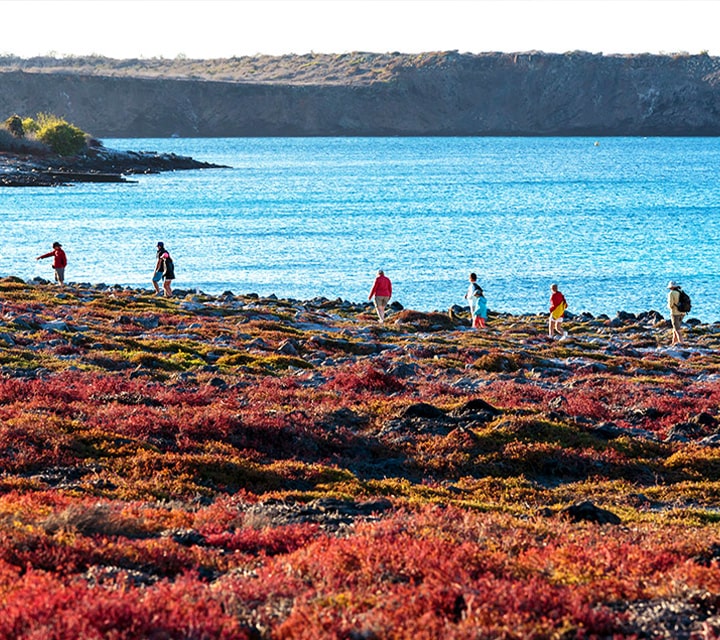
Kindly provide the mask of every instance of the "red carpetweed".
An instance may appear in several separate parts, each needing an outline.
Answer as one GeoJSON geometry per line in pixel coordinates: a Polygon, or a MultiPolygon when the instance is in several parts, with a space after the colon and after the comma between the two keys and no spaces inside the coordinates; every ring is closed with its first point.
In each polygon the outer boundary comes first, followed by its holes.
{"type": "Polygon", "coordinates": [[[349,312],[344,304],[193,294],[192,301],[159,299],[138,291],[68,287],[59,298],[53,288],[0,279],[0,302],[5,302],[0,363],[0,640],[99,638],[309,638],[467,639],[472,638],[601,638],[650,637],[718,637],[720,609],[720,535],[717,530],[720,489],[720,378],[720,339],[705,325],[692,330],[698,349],[685,359],[654,348],[657,330],[639,325],[622,338],[638,344],[619,349],[595,321],[574,320],[571,340],[551,344],[542,338],[545,318],[493,316],[485,332],[461,331],[461,322],[443,314],[402,313],[398,323],[377,327],[364,308],[349,312]],[[40,329],[41,324],[62,318],[66,327],[40,329]]]}

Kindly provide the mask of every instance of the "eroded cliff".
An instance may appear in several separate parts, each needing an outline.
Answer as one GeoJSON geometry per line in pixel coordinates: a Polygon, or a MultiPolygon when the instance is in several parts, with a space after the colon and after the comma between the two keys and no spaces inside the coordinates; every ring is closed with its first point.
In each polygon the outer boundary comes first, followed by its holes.
{"type": "Polygon", "coordinates": [[[629,55],[516,53],[463,54],[447,52],[416,55],[390,54],[357,54],[238,58],[212,61],[182,60],[121,61],[102,58],[34,59],[0,58],[0,114],[30,115],[42,111],[56,113],[98,137],[233,136],[488,135],[720,135],[720,58],[703,55],[629,55]]]}

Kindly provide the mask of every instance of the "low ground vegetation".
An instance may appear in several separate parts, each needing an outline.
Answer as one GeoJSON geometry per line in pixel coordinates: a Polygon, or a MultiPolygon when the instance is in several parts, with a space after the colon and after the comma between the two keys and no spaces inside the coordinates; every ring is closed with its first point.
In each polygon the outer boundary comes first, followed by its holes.
{"type": "Polygon", "coordinates": [[[303,302],[244,295],[185,292],[170,300],[122,287],[74,285],[61,289],[44,282],[4,278],[0,288],[0,638],[517,638],[715,638],[720,636],[720,431],[720,326],[692,323],[687,348],[669,350],[667,321],[655,313],[613,319],[576,317],[567,342],[548,341],[542,317],[491,314],[487,331],[470,331],[464,310],[429,314],[395,308],[385,327],[378,327],[369,306],[320,298],[303,302]]]}
{"type": "Polygon", "coordinates": [[[26,58],[10,55],[0,56],[0,71],[21,71],[31,73],[59,72],[119,77],[174,78],[216,80],[220,81],[305,84],[366,84],[389,81],[401,73],[420,68],[439,67],[458,57],[456,52],[433,52],[418,54],[350,52],[341,54],[267,55],[245,56],[216,59],[191,59],[181,55],[171,59],[166,58],[115,59],[102,56],[43,56],[26,58]]]}

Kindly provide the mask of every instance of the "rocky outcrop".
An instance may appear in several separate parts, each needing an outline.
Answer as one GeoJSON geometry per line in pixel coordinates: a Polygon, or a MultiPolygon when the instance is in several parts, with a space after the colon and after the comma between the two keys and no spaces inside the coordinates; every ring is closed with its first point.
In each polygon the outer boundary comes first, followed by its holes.
{"type": "Polygon", "coordinates": [[[0,187],[37,186],[57,186],[75,182],[127,182],[126,175],[158,173],[164,171],[213,168],[221,166],[170,153],[120,151],[106,148],[102,146],[93,146],[87,152],[75,157],[63,157],[51,155],[41,155],[0,153],[0,187]]]}
{"type": "Polygon", "coordinates": [[[720,58],[703,55],[606,55],[577,52],[565,54],[523,53],[461,54],[450,52],[415,56],[396,54],[357,54],[353,60],[345,56],[305,56],[228,60],[223,65],[154,65],[151,75],[139,62],[125,65],[105,63],[92,65],[0,63],[0,114],[53,112],[99,137],[230,136],[401,136],[582,135],[595,136],[720,135],[720,58]]]}

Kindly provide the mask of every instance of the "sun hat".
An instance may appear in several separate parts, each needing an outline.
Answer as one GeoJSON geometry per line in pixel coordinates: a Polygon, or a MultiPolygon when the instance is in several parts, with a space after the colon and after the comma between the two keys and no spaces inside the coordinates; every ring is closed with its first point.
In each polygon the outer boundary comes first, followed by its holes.
{"type": "Polygon", "coordinates": [[[52,246],[55,247],[62,247],[62,245],[58,242],[54,242],[52,246]]]}
{"type": "Polygon", "coordinates": [[[680,285],[674,281],[670,280],[667,286],[668,289],[671,289],[678,288],[680,285]]]}
{"type": "Polygon", "coordinates": [[[157,245],[159,247],[163,247],[164,245],[164,243],[162,242],[158,242],[157,245]]]}

